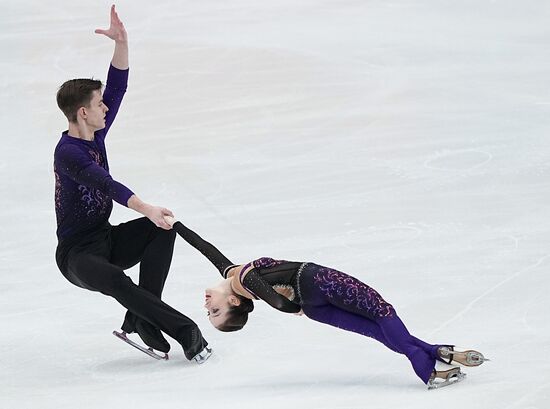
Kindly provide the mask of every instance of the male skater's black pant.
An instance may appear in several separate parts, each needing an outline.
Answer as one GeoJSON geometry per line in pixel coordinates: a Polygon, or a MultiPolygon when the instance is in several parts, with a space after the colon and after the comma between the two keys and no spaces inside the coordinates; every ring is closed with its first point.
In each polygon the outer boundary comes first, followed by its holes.
{"type": "Polygon", "coordinates": [[[197,325],[189,318],[165,303],[160,299],[170,266],[174,247],[175,234],[173,230],[167,231],[157,227],[145,217],[115,226],[107,224],[74,242],[59,244],[56,254],[57,263],[64,276],[74,285],[93,291],[98,291],[114,298],[121,304],[128,309],[122,329],[127,332],[134,332],[136,317],[146,321],[178,341],[182,346],[187,359],[191,359],[207,345],[197,325]],[[135,285],[123,270],[140,263],[139,286],[135,285]]]}

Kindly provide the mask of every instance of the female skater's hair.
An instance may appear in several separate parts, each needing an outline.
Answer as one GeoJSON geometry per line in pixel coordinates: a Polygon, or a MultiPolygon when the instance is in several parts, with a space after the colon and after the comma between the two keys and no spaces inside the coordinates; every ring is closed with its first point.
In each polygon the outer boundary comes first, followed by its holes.
{"type": "Polygon", "coordinates": [[[77,123],[77,112],[80,107],[88,107],[93,97],[93,91],[100,90],[103,86],[101,80],[89,79],[71,79],[62,84],[57,93],[56,97],[58,106],[70,122],[77,123]]]}
{"type": "Polygon", "coordinates": [[[231,306],[226,314],[226,319],[217,329],[224,332],[230,332],[237,331],[243,328],[246,323],[248,319],[248,314],[253,311],[254,307],[253,301],[238,294],[233,294],[240,300],[240,304],[237,306],[231,306]]]}

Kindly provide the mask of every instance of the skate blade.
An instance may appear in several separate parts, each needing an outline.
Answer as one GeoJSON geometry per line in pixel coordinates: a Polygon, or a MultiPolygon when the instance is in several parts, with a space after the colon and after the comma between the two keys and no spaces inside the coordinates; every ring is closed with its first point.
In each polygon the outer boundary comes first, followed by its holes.
{"type": "Polygon", "coordinates": [[[212,349],[207,347],[205,347],[202,351],[193,357],[193,360],[199,365],[204,363],[209,359],[212,354],[212,349]]]}
{"type": "Polygon", "coordinates": [[[447,379],[438,382],[435,380],[430,380],[428,383],[428,390],[439,389],[448,386],[453,385],[465,379],[466,375],[467,374],[460,372],[456,373],[448,376],[447,379]]]}
{"type": "Polygon", "coordinates": [[[440,355],[442,359],[447,359],[451,358],[451,362],[447,364],[459,364],[464,366],[473,367],[478,366],[482,364],[487,361],[491,359],[485,358],[483,354],[477,351],[473,350],[457,350],[445,348],[440,351],[441,353],[440,355]]]}
{"type": "Polygon", "coordinates": [[[158,360],[168,360],[169,358],[167,353],[164,353],[164,356],[158,354],[151,348],[146,348],[140,345],[128,338],[125,332],[120,332],[116,331],[113,331],[113,335],[130,345],[151,357],[158,360]]]}
{"type": "Polygon", "coordinates": [[[489,360],[491,359],[485,358],[483,354],[477,351],[473,351],[469,350],[470,351],[465,351],[466,355],[465,359],[466,363],[463,365],[470,366],[478,366],[487,361],[491,361],[489,360]]]}

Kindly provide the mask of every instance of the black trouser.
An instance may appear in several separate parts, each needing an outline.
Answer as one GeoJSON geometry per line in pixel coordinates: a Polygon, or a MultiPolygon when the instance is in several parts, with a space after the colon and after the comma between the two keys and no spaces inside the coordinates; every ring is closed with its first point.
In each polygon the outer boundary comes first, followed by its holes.
{"type": "Polygon", "coordinates": [[[189,360],[207,345],[198,327],[192,320],[165,303],[160,299],[170,266],[174,247],[175,234],[173,230],[167,231],[157,227],[145,217],[116,226],[107,225],[88,235],[69,247],[60,243],[56,256],[59,268],[65,277],[73,284],[92,291],[98,291],[114,298],[128,310],[122,329],[128,333],[134,330],[135,316],[145,320],[178,341],[183,347],[186,356],[189,360]],[[139,286],[135,285],[123,270],[140,263],[139,286]]]}

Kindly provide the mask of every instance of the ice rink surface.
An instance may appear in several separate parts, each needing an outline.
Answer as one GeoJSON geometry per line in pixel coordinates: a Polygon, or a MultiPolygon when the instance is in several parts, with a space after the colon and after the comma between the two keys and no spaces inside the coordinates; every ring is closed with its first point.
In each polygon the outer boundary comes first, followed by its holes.
{"type": "MultiPolygon", "coordinates": [[[[187,362],[175,341],[169,362],[157,362],[118,341],[110,332],[120,326],[125,311],[112,299],[74,287],[61,276],[54,262],[55,236],[53,149],[67,123],[54,102],[58,85],[72,77],[105,78],[114,45],[92,30],[108,26],[109,2],[0,0],[0,21],[2,154],[0,161],[2,198],[0,256],[0,408],[40,408],[326,408],[547,408],[550,391],[550,284],[550,120],[550,2],[543,0],[501,0],[196,1],[120,1],[116,7],[130,34],[131,69],[129,89],[107,141],[111,173],[148,202],[169,207],[182,220],[239,263],[263,256],[324,264],[349,273],[378,289],[394,306],[413,334],[430,342],[452,343],[481,350],[494,361],[468,370],[464,383],[437,391],[427,391],[405,359],[371,340],[258,304],[245,330],[227,335],[210,327],[203,307],[203,289],[219,280],[214,268],[180,238],[163,299],[198,322],[216,354],[200,368],[187,362]]],[[[112,224],[137,217],[132,211],[115,205],[112,224]]],[[[137,281],[136,268],[127,272],[137,281]]]]}

